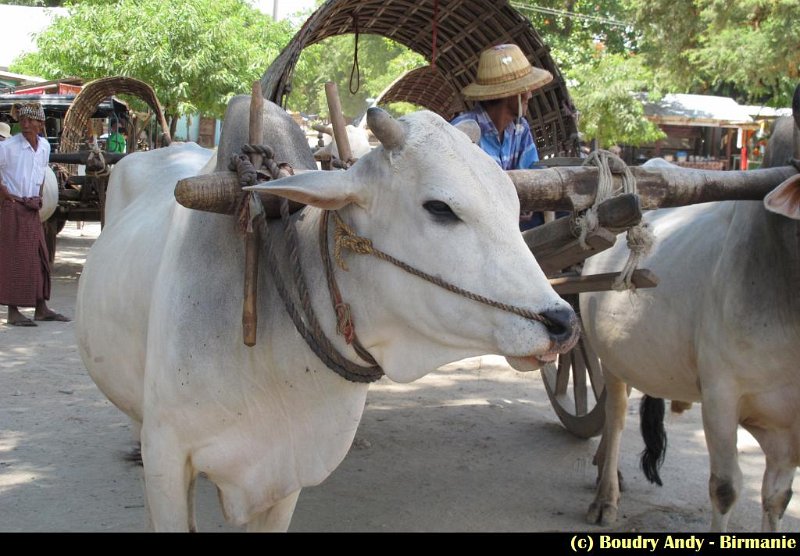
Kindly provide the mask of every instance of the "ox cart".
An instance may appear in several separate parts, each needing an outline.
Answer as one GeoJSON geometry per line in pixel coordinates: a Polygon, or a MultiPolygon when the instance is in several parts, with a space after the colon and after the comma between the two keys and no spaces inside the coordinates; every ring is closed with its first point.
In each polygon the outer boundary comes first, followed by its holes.
{"type": "MultiPolygon", "coordinates": [[[[86,145],[83,139],[91,118],[97,117],[99,107],[118,94],[132,95],[144,101],[149,107],[163,130],[159,143],[166,146],[170,141],[168,127],[161,107],[153,90],[148,84],[132,78],[119,76],[98,79],[87,83],[74,98],[64,116],[59,144],[56,152],[51,153],[50,162],[60,169],[58,204],[53,214],[45,223],[45,234],[51,258],[55,251],[55,238],[67,221],[99,221],[102,227],[105,222],[105,199],[110,171],[109,167],[123,158],[127,153],[111,153],[103,151],[95,145],[86,145]],[[85,174],[79,175],[78,166],[85,166],[85,174]]],[[[119,121],[125,124],[129,138],[136,138],[142,126],[128,118],[121,119],[115,114],[119,121]]],[[[128,143],[128,154],[137,150],[137,142],[133,140],[128,143]]],[[[100,117],[108,114],[99,112],[100,117]]]]}
{"type": "MultiPolygon", "coordinates": [[[[528,105],[527,117],[546,169],[512,171],[508,173],[518,189],[522,210],[572,212],[572,217],[557,219],[522,234],[554,289],[578,310],[577,294],[623,287],[656,287],[658,278],[646,269],[637,269],[635,257],[622,273],[582,276],[581,265],[585,259],[612,246],[624,231],[634,252],[643,250],[640,223],[643,210],[720,200],[759,199],[797,171],[791,166],[749,172],[687,171],[676,169],[627,168],[621,160],[606,153],[595,153],[587,159],[579,158],[579,140],[574,109],[563,78],[531,23],[505,2],[372,0],[330,0],[318,8],[254,86],[252,107],[263,97],[283,107],[290,92],[293,70],[304,48],[333,36],[349,33],[371,33],[390,38],[423,55],[432,65],[405,74],[380,95],[378,104],[402,101],[414,103],[449,119],[466,105],[459,91],[474,78],[480,51],[493,44],[510,41],[519,45],[533,65],[549,70],[555,79],[533,93],[528,105]]],[[[559,419],[570,432],[585,439],[599,434],[603,430],[605,389],[600,360],[584,337],[573,349],[542,368],[542,375],[549,398],[559,419]]],[[[221,206],[203,209],[231,213],[240,200],[235,173],[219,173],[211,178],[181,180],[175,193],[181,203],[192,207],[192,187],[219,186],[214,196],[221,206]]],[[[347,167],[349,149],[340,110],[332,101],[331,116],[341,159],[347,167]]],[[[270,217],[278,217],[277,201],[266,194],[261,199],[270,217]]],[[[245,339],[248,327],[253,327],[252,303],[245,298],[245,339]]],[[[251,142],[261,136],[252,126],[262,118],[251,114],[251,142]]],[[[256,252],[252,239],[246,240],[248,258],[256,252]]],[[[245,284],[255,284],[254,277],[246,275],[245,284]]]]}

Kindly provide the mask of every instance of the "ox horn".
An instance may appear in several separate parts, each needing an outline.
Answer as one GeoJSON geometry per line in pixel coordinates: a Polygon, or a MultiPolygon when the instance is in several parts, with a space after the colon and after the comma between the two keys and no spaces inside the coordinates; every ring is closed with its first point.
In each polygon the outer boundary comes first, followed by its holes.
{"type": "Polygon", "coordinates": [[[799,83],[794,92],[792,104],[793,117],[795,125],[793,136],[793,156],[796,162],[800,161],[800,85],[799,83]]]}
{"type": "Polygon", "coordinates": [[[376,107],[368,108],[367,115],[367,123],[369,128],[387,150],[392,150],[402,147],[405,143],[405,131],[402,125],[394,119],[384,110],[376,107]]]}
{"type": "Polygon", "coordinates": [[[794,92],[792,104],[793,116],[796,128],[800,130],[800,85],[799,83],[794,92]]]}
{"type": "MultiPolygon", "coordinates": [[[[636,181],[642,209],[663,208],[726,200],[761,200],[778,185],[798,172],[792,165],[772,168],[744,171],[720,171],[690,170],[679,168],[658,168],[630,167],[636,181]]],[[[579,166],[532,170],[512,170],[507,172],[517,190],[522,210],[583,210],[592,206],[596,197],[599,176],[597,168],[579,166]]],[[[614,174],[614,190],[622,188],[622,177],[614,174]]]]}

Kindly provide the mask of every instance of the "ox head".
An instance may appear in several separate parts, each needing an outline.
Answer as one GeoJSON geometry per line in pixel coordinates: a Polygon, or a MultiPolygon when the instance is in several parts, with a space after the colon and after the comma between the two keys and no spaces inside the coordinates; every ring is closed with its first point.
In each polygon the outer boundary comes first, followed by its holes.
{"type": "Polygon", "coordinates": [[[549,328],[541,323],[451,293],[374,257],[347,255],[348,272],[338,272],[343,296],[351,305],[359,338],[391,379],[402,382],[414,380],[442,364],[479,354],[494,353],[505,355],[519,370],[531,370],[573,346],[577,334],[576,317],[570,306],[556,295],[522,238],[518,226],[520,206],[514,186],[504,171],[463,133],[432,112],[418,112],[396,120],[378,108],[368,111],[368,125],[381,144],[346,172],[309,172],[254,187],[322,209],[336,209],[360,236],[371,239],[375,247],[412,266],[482,296],[544,315],[554,323],[549,328]]]}
{"type": "MultiPolygon", "coordinates": [[[[794,118],[782,117],[775,122],[767,149],[767,155],[765,159],[765,165],[791,163],[800,170],[800,83],[794,91],[792,106],[794,118]]],[[[764,207],[771,211],[796,220],[800,220],[800,173],[790,177],[764,197],[764,207]]]]}

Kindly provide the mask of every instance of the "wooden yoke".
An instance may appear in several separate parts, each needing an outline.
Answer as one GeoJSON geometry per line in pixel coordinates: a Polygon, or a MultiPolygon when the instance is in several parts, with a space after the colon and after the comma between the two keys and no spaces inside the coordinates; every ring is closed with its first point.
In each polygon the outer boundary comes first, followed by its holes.
{"type": "Polygon", "coordinates": [[[325,90],[333,133],[334,138],[336,142],[339,158],[346,168],[352,164],[352,152],[346,130],[346,126],[342,112],[340,100],[337,85],[333,82],[326,82],[325,86],[325,90]]]}
{"type": "MultiPolygon", "coordinates": [[[[632,167],[643,209],[654,209],[725,200],[761,200],[778,185],[799,171],[790,165],[772,168],[743,171],[718,171],[632,167]]],[[[507,172],[517,188],[522,210],[562,210],[581,211],[591,206],[597,193],[598,169],[589,167],[561,167],[542,170],[513,170],[507,172]]],[[[233,215],[239,190],[237,175],[232,172],[218,172],[211,174],[178,180],[174,195],[180,204],[188,208],[233,215]]],[[[266,192],[259,192],[267,218],[279,218],[279,198],[266,192]]],[[[615,182],[620,182],[619,176],[614,176],[615,182]]],[[[295,170],[296,175],[303,170],[295,170]]]]}
{"type": "MultiPolygon", "coordinates": [[[[242,315],[243,339],[245,345],[251,347],[256,344],[257,326],[257,296],[259,252],[259,232],[257,227],[248,225],[248,229],[245,233],[245,267],[243,309],[242,315]]],[[[257,146],[263,142],[263,99],[261,91],[260,81],[255,81],[252,86],[249,127],[249,143],[257,146]]],[[[253,153],[249,155],[253,166],[257,169],[261,167],[262,161],[262,155],[253,153]]]]}

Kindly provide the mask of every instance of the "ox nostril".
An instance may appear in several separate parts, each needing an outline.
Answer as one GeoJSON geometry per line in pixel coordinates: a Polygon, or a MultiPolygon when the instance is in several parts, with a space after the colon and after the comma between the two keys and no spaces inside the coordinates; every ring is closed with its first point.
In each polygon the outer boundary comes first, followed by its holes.
{"type": "Polygon", "coordinates": [[[577,325],[577,317],[574,311],[570,308],[561,308],[545,312],[541,315],[547,318],[549,322],[546,327],[553,341],[560,344],[570,341],[575,334],[577,325]]]}

